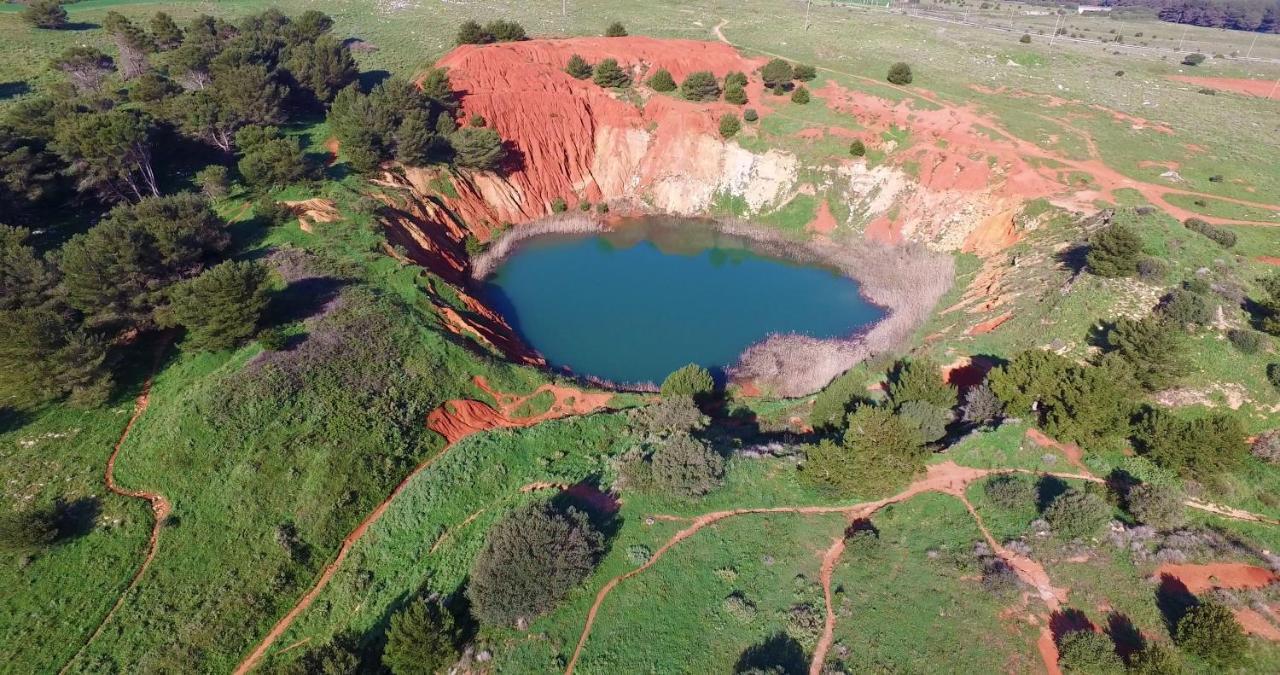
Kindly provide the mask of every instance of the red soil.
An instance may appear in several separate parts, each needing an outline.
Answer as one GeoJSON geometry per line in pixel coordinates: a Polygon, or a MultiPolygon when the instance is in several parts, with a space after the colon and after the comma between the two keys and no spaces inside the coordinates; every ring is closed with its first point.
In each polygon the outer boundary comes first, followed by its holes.
{"type": "Polygon", "coordinates": [[[818,675],[822,673],[825,662],[825,656],[834,640],[834,631],[836,619],[835,615],[832,591],[832,577],[837,563],[845,548],[845,540],[842,536],[835,539],[830,547],[824,554],[820,571],[820,580],[823,590],[826,614],[823,631],[815,648],[814,655],[810,665],[809,675],[818,675]]]}
{"type": "Polygon", "coordinates": [[[473,433],[493,428],[529,426],[547,420],[574,414],[585,414],[607,404],[613,395],[606,392],[586,392],[565,386],[545,385],[526,396],[496,392],[478,375],[474,381],[477,387],[493,396],[498,403],[500,411],[482,402],[467,399],[450,401],[430,413],[427,418],[427,427],[443,436],[447,442],[441,450],[421,463],[401,481],[383,501],[372,511],[343,539],[336,557],[324,568],[311,589],[277,622],[263,639],[234,670],[235,675],[242,675],[252,670],[271,647],[322,592],[351,551],[372,525],[382,517],[392,502],[417,475],[432,465],[449,451],[456,442],[473,433]],[[556,401],[547,412],[531,417],[513,417],[514,410],[526,400],[543,391],[551,391],[556,401]]]}
{"type": "Polygon", "coordinates": [[[942,366],[942,378],[948,383],[961,389],[965,389],[980,384],[988,373],[995,365],[991,359],[982,357],[969,357],[965,356],[957,359],[949,364],[942,366]]]}
{"type": "Polygon", "coordinates": [[[1280,266],[1280,257],[1268,256],[1258,256],[1257,259],[1260,262],[1270,265],[1280,266]]]}
{"type": "Polygon", "coordinates": [[[1092,476],[1092,471],[1082,462],[1083,450],[1075,444],[1064,443],[1051,438],[1039,430],[1031,427],[1026,433],[1026,438],[1043,447],[1057,450],[1063,454],[1071,464],[1080,469],[1084,475],[1092,476]]]}
{"type": "Polygon", "coordinates": [[[1159,567],[1155,573],[1158,577],[1168,576],[1178,579],[1193,595],[1216,589],[1252,589],[1265,587],[1280,580],[1280,575],[1266,568],[1240,563],[1214,563],[1210,564],[1166,564],[1159,567]]]}
{"type": "Polygon", "coordinates": [[[970,328],[967,332],[970,335],[976,335],[989,333],[1013,318],[1013,313],[1007,312],[992,319],[981,322],[970,328]]]}
{"type": "Polygon", "coordinates": [[[829,234],[839,226],[831,212],[827,200],[821,200],[816,214],[813,220],[807,224],[806,229],[811,232],[824,235],[829,234]]]}
{"type": "Polygon", "coordinates": [[[1234,609],[1235,617],[1245,631],[1249,633],[1271,641],[1280,641],[1280,629],[1262,614],[1248,607],[1234,609]]]}
{"type": "Polygon", "coordinates": [[[1269,97],[1275,92],[1280,94],[1280,90],[1276,90],[1275,80],[1258,80],[1239,78],[1227,78],[1188,76],[1172,76],[1168,79],[1184,83],[1259,97],[1269,97]]]}
{"type": "Polygon", "coordinates": [[[1014,219],[1018,209],[1007,209],[984,218],[977,228],[972,231],[966,238],[961,247],[961,252],[972,253],[985,257],[1006,249],[1019,241],[1021,234],[1018,230],[1014,219]]]}

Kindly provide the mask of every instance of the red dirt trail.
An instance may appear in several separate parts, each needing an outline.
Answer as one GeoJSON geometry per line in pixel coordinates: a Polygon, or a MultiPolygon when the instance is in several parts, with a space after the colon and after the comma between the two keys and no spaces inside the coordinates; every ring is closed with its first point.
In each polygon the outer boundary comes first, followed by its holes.
{"type": "Polygon", "coordinates": [[[360,522],[343,540],[336,556],[322,571],[310,590],[277,622],[263,639],[234,670],[235,675],[242,675],[252,670],[271,647],[322,592],[356,544],[385,513],[393,501],[415,477],[442,457],[459,441],[474,433],[494,428],[529,426],[555,418],[588,413],[605,406],[613,395],[606,392],[588,392],[561,385],[544,385],[528,395],[507,394],[493,390],[481,376],[474,377],[475,385],[493,396],[498,403],[500,410],[478,401],[465,399],[446,402],[428,415],[426,426],[446,439],[446,444],[439,452],[423,461],[400,482],[383,501],[360,522]],[[511,416],[519,405],[542,391],[550,391],[555,397],[555,402],[547,412],[531,417],[518,418],[511,416]]]}
{"type": "Polygon", "coordinates": [[[59,672],[64,674],[79,656],[102,632],[118,610],[122,607],[129,594],[137,585],[157,554],[160,531],[163,522],[171,510],[170,503],[162,494],[140,490],[131,490],[120,487],[114,479],[114,466],[123,445],[135,424],[147,409],[150,401],[150,392],[155,372],[158,368],[161,357],[170,342],[167,338],[162,340],[156,350],[151,374],[144,383],[141,392],[135,401],[133,413],[121,433],[108,459],[104,473],[106,488],[117,495],[146,500],[151,506],[153,513],[153,523],[144,559],[116,601],[87,640],[59,672]]]}
{"type": "Polygon", "coordinates": [[[1253,589],[1265,587],[1280,580],[1280,575],[1266,568],[1240,563],[1213,563],[1209,564],[1163,564],[1155,572],[1158,578],[1166,575],[1176,578],[1184,584],[1189,592],[1197,594],[1216,589],[1253,589]]]}
{"type": "Polygon", "coordinates": [[[1184,83],[1259,97],[1266,98],[1274,92],[1280,93],[1280,89],[1277,89],[1275,80],[1259,80],[1240,78],[1203,77],[1195,76],[1170,76],[1169,79],[1184,83]]]}

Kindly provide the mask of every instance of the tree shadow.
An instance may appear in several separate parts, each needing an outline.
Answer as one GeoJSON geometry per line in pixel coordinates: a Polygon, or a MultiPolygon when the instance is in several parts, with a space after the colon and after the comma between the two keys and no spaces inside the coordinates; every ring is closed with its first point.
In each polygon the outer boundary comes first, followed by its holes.
{"type": "Polygon", "coordinates": [[[18,97],[30,93],[32,89],[26,81],[13,81],[11,82],[0,82],[0,101],[18,97]]]}
{"type": "Polygon", "coordinates": [[[1178,624],[1188,611],[1200,603],[1183,582],[1174,576],[1167,574],[1162,574],[1156,592],[1156,604],[1164,619],[1168,631],[1171,635],[1175,633],[1178,624]]]}
{"type": "Polygon", "coordinates": [[[101,500],[96,497],[82,497],[69,501],[58,500],[54,509],[57,532],[57,541],[64,542],[85,536],[92,532],[96,525],[96,521],[101,512],[101,500]]]}
{"type": "Polygon", "coordinates": [[[1055,642],[1060,642],[1064,635],[1072,632],[1093,630],[1093,624],[1082,610],[1072,608],[1068,608],[1055,612],[1050,616],[1049,623],[1055,642]]]}
{"type": "Polygon", "coordinates": [[[1125,614],[1113,611],[1108,616],[1105,632],[1110,636],[1116,648],[1117,653],[1127,661],[1131,655],[1141,651],[1145,645],[1145,641],[1140,632],[1130,618],[1125,614]]]}
{"type": "Polygon", "coordinates": [[[951,370],[948,374],[947,381],[961,390],[967,389],[981,384],[992,369],[1008,364],[1008,360],[998,356],[985,354],[971,356],[969,364],[951,370]]]}
{"type": "Polygon", "coordinates": [[[745,673],[749,671],[780,673],[784,675],[801,675],[807,672],[808,666],[804,650],[798,641],[782,632],[776,632],[764,641],[756,644],[743,651],[734,667],[734,673],[745,673]]]}
{"type": "Polygon", "coordinates": [[[0,406],[0,434],[7,433],[26,425],[31,419],[29,414],[19,409],[7,406],[0,406]]]}
{"type": "Polygon", "coordinates": [[[100,29],[102,25],[90,22],[69,22],[60,27],[59,30],[72,31],[76,32],[83,31],[100,29]]]}
{"type": "Polygon", "coordinates": [[[505,176],[523,170],[526,165],[526,159],[525,154],[513,141],[507,140],[502,143],[506,154],[497,172],[505,176]]]}
{"type": "MultiPolygon", "coordinates": [[[[356,79],[361,91],[367,92],[379,84],[391,78],[391,72],[381,69],[374,69],[360,72],[356,79]]],[[[345,43],[357,42],[362,42],[355,38],[348,38],[345,43]]]]}
{"type": "Polygon", "coordinates": [[[322,311],[325,306],[334,300],[348,283],[346,280],[333,277],[311,277],[297,280],[275,294],[270,303],[267,318],[267,325],[283,325],[311,317],[322,311]]]}
{"type": "Polygon", "coordinates": [[[1079,274],[1083,272],[1087,265],[1087,255],[1089,251],[1089,246],[1084,243],[1077,243],[1062,250],[1053,255],[1057,262],[1065,267],[1073,274],[1079,274]]]}
{"type": "Polygon", "coordinates": [[[1036,483],[1037,495],[1037,510],[1043,513],[1048,507],[1057,497],[1066,492],[1069,488],[1068,484],[1063,480],[1055,476],[1045,475],[1039,478],[1036,483]]]}
{"type": "Polygon", "coordinates": [[[594,528],[601,533],[606,543],[606,552],[623,525],[624,520],[619,514],[620,503],[615,495],[608,493],[601,489],[601,475],[592,474],[575,485],[560,491],[550,499],[550,505],[562,512],[572,508],[584,513],[594,528]]]}

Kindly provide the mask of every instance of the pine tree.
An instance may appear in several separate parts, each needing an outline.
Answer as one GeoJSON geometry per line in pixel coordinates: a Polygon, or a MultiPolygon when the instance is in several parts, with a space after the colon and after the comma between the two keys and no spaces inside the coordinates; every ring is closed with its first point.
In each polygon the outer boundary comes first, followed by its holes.
{"type": "Polygon", "coordinates": [[[354,81],[358,74],[358,68],[347,47],[330,35],[322,34],[317,39],[300,43],[289,48],[284,64],[295,80],[317,100],[322,103],[330,102],[339,91],[354,81]]]}
{"type": "Polygon", "coordinates": [[[35,27],[54,30],[65,28],[68,23],[68,14],[62,6],[61,0],[35,0],[27,6],[22,15],[23,19],[35,27]]]}
{"type": "Polygon", "coordinates": [[[609,88],[621,88],[629,86],[631,82],[630,76],[621,69],[616,60],[611,58],[600,61],[595,67],[593,76],[593,80],[598,86],[609,88]]]}
{"type": "Polygon", "coordinates": [[[455,163],[459,166],[472,169],[493,171],[499,169],[506,158],[506,149],[499,134],[491,128],[482,128],[466,127],[455,132],[451,138],[451,144],[455,153],[455,163]]]}
{"type": "Polygon", "coordinates": [[[459,657],[460,628],[456,623],[452,614],[438,602],[422,599],[414,599],[393,615],[386,633],[386,644],[382,656],[382,664],[395,675],[429,675],[447,670],[459,657]]]}
{"type": "Polygon", "coordinates": [[[648,79],[647,83],[650,88],[657,92],[664,93],[674,91],[677,87],[675,82],[669,71],[664,68],[660,68],[655,74],[648,79]]]}
{"type": "Polygon", "coordinates": [[[183,33],[169,14],[162,12],[157,12],[150,21],[150,32],[157,49],[164,51],[172,50],[179,46],[183,39],[183,33]]]}
{"type": "Polygon", "coordinates": [[[1104,277],[1123,277],[1132,276],[1137,273],[1138,262],[1144,254],[1142,240],[1133,229],[1119,222],[1095,233],[1090,239],[1086,262],[1088,268],[1091,273],[1104,277]]]}
{"type": "Polygon", "coordinates": [[[207,270],[200,275],[176,286],[172,292],[172,310],[176,322],[187,329],[186,344],[196,349],[214,351],[230,349],[244,342],[253,335],[268,301],[268,273],[265,267],[255,262],[224,262],[207,270]]]}
{"type": "Polygon", "coordinates": [[[591,78],[593,70],[591,65],[582,57],[575,53],[570,58],[566,67],[566,72],[576,79],[583,80],[591,78]]]}
{"type": "Polygon", "coordinates": [[[687,100],[694,101],[710,101],[718,99],[721,93],[718,81],[710,71],[697,71],[688,75],[680,87],[682,96],[687,100]]]}

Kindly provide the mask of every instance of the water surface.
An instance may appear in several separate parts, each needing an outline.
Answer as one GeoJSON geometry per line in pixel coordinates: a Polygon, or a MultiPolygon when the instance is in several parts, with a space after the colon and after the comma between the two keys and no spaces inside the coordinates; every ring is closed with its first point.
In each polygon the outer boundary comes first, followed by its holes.
{"type": "Polygon", "coordinates": [[[503,314],[524,340],[556,367],[617,382],[660,382],[672,371],[690,362],[713,369],[731,365],[745,348],[773,333],[795,332],[821,338],[849,335],[881,318],[884,312],[861,297],[857,283],[829,269],[795,263],[754,253],[746,241],[716,233],[703,221],[641,218],[609,233],[587,236],[547,236],[527,241],[499,267],[484,289],[489,305],[503,314]]]}

